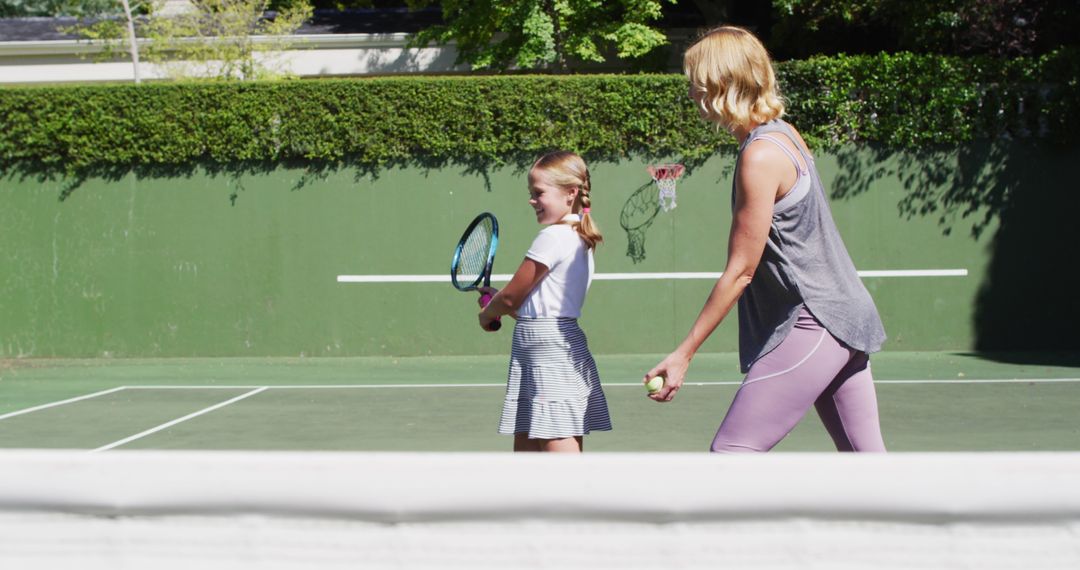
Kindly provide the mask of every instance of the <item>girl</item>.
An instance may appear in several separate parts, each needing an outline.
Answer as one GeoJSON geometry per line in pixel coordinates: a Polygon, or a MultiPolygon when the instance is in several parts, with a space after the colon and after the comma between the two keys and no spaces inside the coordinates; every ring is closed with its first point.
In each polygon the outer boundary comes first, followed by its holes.
{"type": "Polygon", "coordinates": [[[664,388],[649,397],[659,402],[671,401],[682,384],[692,356],[738,301],[740,362],[745,378],[711,445],[714,452],[768,451],[791,430],[813,404],[840,451],[884,451],[868,354],[878,350],[886,337],[874,303],[859,278],[831,216],[823,187],[806,144],[794,127],[781,120],[784,110],[769,57],[761,43],[748,30],[723,26],[704,35],[684,54],[684,68],[690,82],[689,94],[704,119],[728,130],[740,143],[732,194],[733,220],[729,238],[727,265],[683,343],[644,376],[646,381],[656,376],[666,376],[664,388]]]}
{"type": "Polygon", "coordinates": [[[499,433],[514,434],[514,451],[583,451],[583,436],[593,430],[611,430],[611,425],[606,402],[595,363],[588,349],[586,337],[576,323],[593,275],[593,251],[603,238],[590,217],[590,176],[582,157],[570,152],[558,151],[541,156],[533,165],[528,175],[529,201],[540,224],[545,225],[533,242],[518,270],[504,289],[484,288],[480,292],[495,295],[479,314],[480,327],[488,331],[496,318],[507,314],[517,319],[513,336],[507,391],[499,429],[499,433]]]}

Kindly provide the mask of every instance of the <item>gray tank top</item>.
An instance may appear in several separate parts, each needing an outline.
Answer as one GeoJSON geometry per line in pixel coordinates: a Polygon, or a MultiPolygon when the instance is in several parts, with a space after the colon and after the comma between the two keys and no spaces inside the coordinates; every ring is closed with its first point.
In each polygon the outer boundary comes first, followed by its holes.
{"type": "MultiPolygon", "coordinates": [[[[802,305],[835,337],[849,347],[867,353],[878,351],[887,336],[873,301],[859,277],[832,218],[822,183],[812,159],[802,148],[790,126],[782,120],[774,120],[754,128],[740,148],[739,153],[753,141],[762,138],[787,137],[794,143],[802,160],[801,164],[787,147],[776,143],[794,162],[799,176],[794,188],[774,204],[772,223],[761,261],[750,284],[738,301],[740,361],[742,372],[748,372],[753,363],[772,350],[784,340],[795,323],[802,305]]],[[[732,205],[734,209],[735,190],[733,182],[732,205]]]]}

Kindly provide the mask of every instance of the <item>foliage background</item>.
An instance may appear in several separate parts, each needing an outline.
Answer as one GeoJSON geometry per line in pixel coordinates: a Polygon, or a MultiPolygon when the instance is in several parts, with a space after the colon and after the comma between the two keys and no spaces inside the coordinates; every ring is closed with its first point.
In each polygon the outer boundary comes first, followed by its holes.
{"type": "MultiPolygon", "coordinates": [[[[0,89],[0,170],[22,167],[37,171],[70,174],[93,168],[296,160],[316,164],[347,163],[375,168],[401,161],[501,163],[552,148],[569,148],[594,158],[637,154],[678,157],[692,164],[734,141],[704,125],[686,97],[685,79],[677,75],[575,75],[399,78],[289,82],[199,83],[13,88],[0,89]]],[[[851,142],[876,142],[892,148],[917,148],[982,139],[1017,137],[1061,142],[1075,139],[1080,60],[1076,51],[1065,50],[1038,57],[1009,59],[965,58],[908,54],[818,57],[777,66],[784,94],[789,101],[788,117],[814,146],[830,148],[851,142]]]]}

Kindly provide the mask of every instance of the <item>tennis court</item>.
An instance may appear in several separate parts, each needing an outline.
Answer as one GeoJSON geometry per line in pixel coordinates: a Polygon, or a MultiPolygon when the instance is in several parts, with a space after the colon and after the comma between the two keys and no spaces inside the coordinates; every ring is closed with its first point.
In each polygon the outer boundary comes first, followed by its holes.
{"type": "MultiPolygon", "coordinates": [[[[0,372],[0,447],[72,449],[99,451],[126,449],[195,450],[506,451],[511,440],[494,433],[504,389],[505,356],[439,357],[123,359],[5,361],[0,372]]],[[[873,358],[884,436],[891,451],[1080,451],[1080,425],[1075,420],[1076,402],[1080,400],[1080,371],[1067,355],[1041,357],[1046,364],[1005,363],[970,354],[939,352],[886,352],[873,358]]],[[[588,451],[705,451],[741,379],[734,354],[702,354],[695,360],[686,386],[674,403],[663,405],[647,400],[639,378],[660,355],[599,355],[597,359],[612,410],[615,431],[594,434],[585,440],[588,451]]],[[[835,448],[812,411],[778,447],[778,451],[828,451],[835,448]]]]}

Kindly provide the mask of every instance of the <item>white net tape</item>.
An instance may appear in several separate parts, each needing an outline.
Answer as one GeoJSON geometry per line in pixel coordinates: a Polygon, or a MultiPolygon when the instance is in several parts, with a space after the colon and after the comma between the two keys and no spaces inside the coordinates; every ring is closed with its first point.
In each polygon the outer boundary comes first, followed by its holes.
{"type": "Polygon", "coordinates": [[[63,452],[0,452],[0,566],[7,568],[155,568],[472,568],[877,568],[1080,568],[1080,454],[784,454],[716,457],[703,454],[593,454],[582,457],[497,454],[118,452],[92,455],[63,452]]]}

